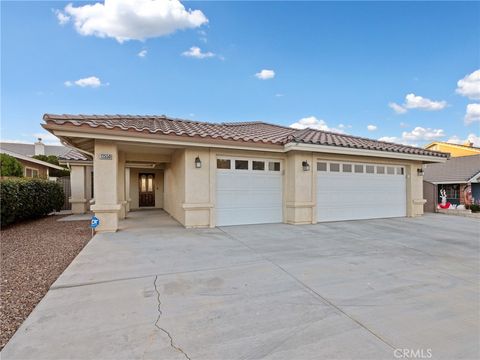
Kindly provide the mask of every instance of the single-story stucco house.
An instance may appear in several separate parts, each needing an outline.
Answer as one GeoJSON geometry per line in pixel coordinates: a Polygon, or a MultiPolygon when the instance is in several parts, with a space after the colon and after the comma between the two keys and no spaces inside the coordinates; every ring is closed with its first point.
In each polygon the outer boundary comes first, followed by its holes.
{"type": "Polygon", "coordinates": [[[430,164],[424,166],[424,197],[427,201],[424,210],[428,212],[436,212],[438,204],[441,204],[441,192],[445,192],[447,202],[453,205],[469,205],[480,202],[480,154],[476,155],[472,155],[459,157],[453,157],[444,163],[430,164]]]}
{"type": "Polygon", "coordinates": [[[70,164],[72,179],[72,199],[79,202],[81,212],[87,209],[88,165],[93,167],[93,187],[94,203],[90,208],[100,220],[99,231],[117,231],[119,219],[124,219],[129,211],[139,208],[162,208],[185,227],[210,227],[230,225],[268,223],[310,224],[325,221],[412,216],[423,215],[423,164],[446,162],[448,154],[419,148],[312,129],[301,130],[260,122],[212,123],[176,119],[163,116],[81,115],[61,115],[45,114],[42,126],[78,152],[70,164]]]}

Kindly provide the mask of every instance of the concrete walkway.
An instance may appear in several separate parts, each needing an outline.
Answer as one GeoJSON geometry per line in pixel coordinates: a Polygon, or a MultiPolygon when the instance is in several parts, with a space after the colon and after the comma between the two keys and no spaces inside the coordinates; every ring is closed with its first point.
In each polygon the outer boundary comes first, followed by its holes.
{"type": "Polygon", "coordinates": [[[395,359],[395,349],[431,352],[434,359],[479,359],[479,226],[477,221],[465,218],[430,215],[419,218],[343,222],[301,226],[281,224],[225,227],[218,229],[184,229],[162,211],[131,212],[118,233],[97,235],[66,270],[3,350],[1,359],[289,359],[395,359]]]}

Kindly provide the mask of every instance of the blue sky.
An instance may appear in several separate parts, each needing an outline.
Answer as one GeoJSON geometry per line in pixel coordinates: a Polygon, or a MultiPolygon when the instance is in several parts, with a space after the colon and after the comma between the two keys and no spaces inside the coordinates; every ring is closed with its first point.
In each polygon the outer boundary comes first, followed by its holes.
{"type": "Polygon", "coordinates": [[[212,122],[257,120],[300,127],[308,126],[362,136],[418,145],[437,139],[460,142],[469,138],[479,145],[480,104],[480,3],[476,2],[234,2],[165,2],[162,8],[142,8],[144,1],[117,0],[117,5],[89,2],[75,2],[67,9],[67,2],[2,2],[1,27],[2,80],[1,139],[6,140],[31,141],[43,132],[40,126],[42,113],[131,114],[166,114],[170,116],[212,122]]]}

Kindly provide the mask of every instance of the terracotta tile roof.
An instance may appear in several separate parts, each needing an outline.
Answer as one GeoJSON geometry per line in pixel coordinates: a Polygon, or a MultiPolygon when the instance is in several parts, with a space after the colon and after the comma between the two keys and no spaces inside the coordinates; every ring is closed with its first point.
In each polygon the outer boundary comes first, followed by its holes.
{"type": "Polygon", "coordinates": [[[439,152],[411,146],[381,141],[360,137],[312,129],[307,128],[307,129],[300,130],[288,136],[287,142],[293,142],[311,144],[335,146],[371,150],[391,152],[404,153],[418,155],[423,155],[439,157],[448,157],[448,153],[439,152]]]}
{"type": "Polygon", "coordinates": [[[76,150],[72,149],[71,149],[63,155],[58,158],[61,160],[80,161],[87,161],[92,160],[84,154],[76,150]]]}
{"type": "Polygon", "coordinates": [[[43,118],[46,124],[123,130],[127,131],[131,130],[156,134],[207,138],[251,142],[257,142],[281,145],[293,142],[381,151],[440,157],[448,157],[448,154],[440,152],[409,146],[385,142],[342,134],[334,133],[311,129],[300,130],[282,126],[260,122],[211,123],[171,118],[164,115],[159,116],[105,115],[63,115],[45,114],[43,118]]]}
{"type": "Polygon", "coordinates": [[[211,123],[187,120],[183,120],[161,116],[101,115],[57,115],[45,114],[44,119],[47,123],[51,123],[59,125],[70,124],[76,126],[88,126],[94,128],[99,128],[127,130],[132,130],[157,134],[197,137],[230,140],[248,141],[277,144],[283,144],[287,135],[295,131],[294,129],[260,122],[222,123],[211,123]]]}

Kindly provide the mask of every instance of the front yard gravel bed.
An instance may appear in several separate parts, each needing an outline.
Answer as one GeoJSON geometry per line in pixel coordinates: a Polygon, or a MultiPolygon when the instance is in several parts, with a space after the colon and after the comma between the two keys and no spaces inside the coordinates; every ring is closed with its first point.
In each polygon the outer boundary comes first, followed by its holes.
{"type": "Polygon", "coordinates": [[[41,219],[28,221],[10,226],[0,231],[1,256],[0,261],[1,276],[0,291],[0,350],[5,345],[17,329],[47,292],[49,288],[87,243],[91,238],[91,231],[89,227],[89,221],[74,221],[56,222],[61,216],[49,216],[41,219]]]}

